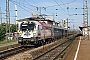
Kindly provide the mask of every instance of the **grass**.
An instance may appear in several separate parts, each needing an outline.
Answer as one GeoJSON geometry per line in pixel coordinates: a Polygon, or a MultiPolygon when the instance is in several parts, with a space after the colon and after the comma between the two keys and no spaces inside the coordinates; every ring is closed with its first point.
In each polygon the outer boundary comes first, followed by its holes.
{"type": "Polygon", "coordinates": [[[79,37],[75,38],[71,45],[61,54],[61,58],[62,58],[67,54],[74,44],[78,38],[79,37]]]}
{"type": "Polygon", "coordinates": [[[18,40],[2,40],[4,41],[0,41],[0,44],[4,44],[12,42],[16,42],[18,40]]]}
{"type": "MultiPolygon", "coordinates": [[[[56,44],[60,44],[64,42],[70,38],[74,37],[72,36],[68,36],[68,38],[64,37],[66,38],[60,39],[56,42],[53,44],[46,47],[43,48],[45,49],[39,49],[35,51],[30,52],[30,54],[34,57],[38,55],[42,52],[44,52],[52,48],[49,47],[52,47],[56,45],[56,44]]],[[[61,58],[63,58],[65,54],[66,54],[68,50],[66,50],[62,53],[61,58]]]]}

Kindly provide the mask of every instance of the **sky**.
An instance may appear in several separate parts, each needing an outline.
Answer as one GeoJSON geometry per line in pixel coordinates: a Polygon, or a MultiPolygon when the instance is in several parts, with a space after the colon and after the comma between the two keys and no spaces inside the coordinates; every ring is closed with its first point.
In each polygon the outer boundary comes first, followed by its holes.
{"type": "MultiPolygon", "coordinates": [[[[18,17],[18,19],[22,19],[27,17],[31,17],[32,13],[35,14],[40,14],[40,7],[41,9],[41,14],[45,14],[49,16],[49,17],[53,17],[51,16],[54,15],[54,18],[56,22],[61,22],[60,25],[62,25],[62,20],[63,20],[68,18],[69,20],[68,19],[69,23],[68,24],[72,29],[74,25],[75,29],[78,29],[78,26],[82,26],[83,20],[83,14],[82,16],[83,12],[83,8],[82,10],[83,6],[83,4],[84,0],[9,0],[10,8],[10,23],[13,24],[14,23],[15,25],[15,5],[17,5],[18,17]],[[74,15],[74,14],[78,14],[79,15],[74,15]],[[38,10],[37,8],[38,6],[38,10]],[[75,9],[76,8],[78,9],[75,9]]],[[[2,22],[6,22],[6,18],[5,20],[6,16],[6,13],[5,15],[6,11],[6,0],[1,0],[0,2],[1,12],[5,14],[2,14],[2,19],[3,17],[2,22]]],[[[88,22],[90,22],[90,0],[88,0],[88,22]]],[[[1,24],[1,20],[0,22],[1,24]]],[[[89,24],[90,26],[90,23],[89,24]]]]}

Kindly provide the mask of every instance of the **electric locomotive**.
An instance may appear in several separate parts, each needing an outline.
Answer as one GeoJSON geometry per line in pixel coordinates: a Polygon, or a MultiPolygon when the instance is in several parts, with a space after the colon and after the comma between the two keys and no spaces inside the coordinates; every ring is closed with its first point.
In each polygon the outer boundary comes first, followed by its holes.
{"type": "Polygon", "coordinates": [[[58,26],[47,24],[45,22],[33,21],[22,21],[24,22],[21,21],[19,22],[18,23],[18,34],[19,32],[18,39],[18,43],[22,45],[34,45],[46,43],[46,42],[55,40],[55,39],[63,37],[65,34],[65,29],[58,26]]]}

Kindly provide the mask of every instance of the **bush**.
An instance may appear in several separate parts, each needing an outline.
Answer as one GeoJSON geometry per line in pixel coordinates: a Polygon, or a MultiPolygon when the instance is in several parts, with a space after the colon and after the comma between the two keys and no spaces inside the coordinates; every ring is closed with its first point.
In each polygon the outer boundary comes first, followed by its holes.
{"type": "MultiPolygon", "coordinates": [[[[7,26],[7,33],[9,33],[9,25],[5,23],[2,23],[0,26],[0,40],[4,40],[4,39],[6,35],[5,36],[6,32],[6,24],[7,26]]],[[[16,32],[16,25],[12,24],[11,23],[10,30],[11,34],[12,33],[16,32]]]]}
{"type": "Polygon", "coordinates": [[[5,36],[6,31],[4,30],[6,30],[5,27],[4,28],[1,24],[0,26],[0,40],[3,40],[5,36]]]}

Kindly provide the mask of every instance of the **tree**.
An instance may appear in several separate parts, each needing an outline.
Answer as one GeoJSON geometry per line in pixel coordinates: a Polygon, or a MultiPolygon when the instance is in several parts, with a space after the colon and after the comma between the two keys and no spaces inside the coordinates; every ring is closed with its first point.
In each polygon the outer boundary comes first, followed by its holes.
{"type": "MultiPolygon", "coordinates": [[[[0,24],[0,40],[4,40],[4,39],[6,35],[6,26],[6,24],[8,28],[9,26],[9,25],[5,23],[1,23],[3,24],[0,24]]],[[[10,27],[10,31],[12,33],[16,32],[16,25],[12,24],[10,27]]],[[[7,29],[8,31],[9,29],[9,28],[7,29]]]]}
{"type": "Polygon", "coordinates": [[[0,25],[0,40],[3,40],[5,36],[6,32],[5,25],[7,24],[3,23],[0,25]]]}
{"type": "Polygon", "coordinates": [[[16,32],[16,25],[12,24],[10,28],[10,32],[12,33],[16,32]]]}

